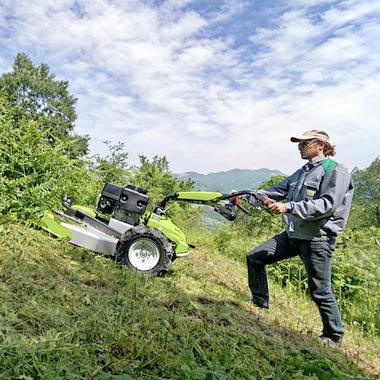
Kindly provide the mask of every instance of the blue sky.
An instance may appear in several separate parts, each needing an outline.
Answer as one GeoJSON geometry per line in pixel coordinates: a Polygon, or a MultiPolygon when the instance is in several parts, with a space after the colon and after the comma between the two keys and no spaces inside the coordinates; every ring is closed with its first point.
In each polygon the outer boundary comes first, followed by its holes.
{"type": "Polygon", "coordinates": [[[69,91],[78,98],[76,132],[90,135],[91,153],[106,154],[105,140],[125,142],[131,164],[137,163],[139,153],[147,156],[166,155],[174,172],[196,171],[206,173],[238,168],[257,168],[266,167],[290,173],[303,164],[295,145],[288,138],[309,129],[325,129],[337,145],[337,159],[350,169],[367,167],[380,153],[380,2],[376,0],[202,0],[55,0],[0,0],[0,73],[10,71],[15,54],[26,52],[36,65],[46,63],[58,79],[69,80],[69,91]]]}

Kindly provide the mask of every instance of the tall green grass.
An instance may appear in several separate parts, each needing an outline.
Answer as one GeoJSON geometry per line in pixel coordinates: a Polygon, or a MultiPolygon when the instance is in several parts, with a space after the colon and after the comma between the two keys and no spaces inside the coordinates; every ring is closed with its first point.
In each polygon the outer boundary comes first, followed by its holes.
{"type": "MultiPolygon", "coordinates": [[[[249,304],[244,281],[244,268],[236,262],[217,253],[196,251],[192,258],[176,261],[170,274],[163,278],[144,277],[139,273],[121,268],[112,260],[51,238],[42,232],[15,225],[1,227],[0,244],[0,270],[2,302],[0,308],[0,379],[254,379],[271,378],[278,379],[309,378],[342,379],[366,376],[344,352],[322,348],[313,337],[289,327],[285,320],[263,313],[249,304]]],[[[276,293],[280,300],[282,292],[279,287],[276,293]]],[[[291,309],[285,308],[283,313],[292,313],[291,309]]]]}

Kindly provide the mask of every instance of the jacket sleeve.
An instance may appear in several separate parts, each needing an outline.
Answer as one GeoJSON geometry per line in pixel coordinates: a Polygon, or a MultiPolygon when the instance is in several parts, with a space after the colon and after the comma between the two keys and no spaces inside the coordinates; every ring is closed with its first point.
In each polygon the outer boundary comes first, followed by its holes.
{"type": "Polygon", "coordinates": [[[350,192],[352,198],[353,189],[353,185],[351,176],[345,168],[337,166],[333,171],[325,175],[321,183],[318,193],[318,197],[314,199],[294,202],[290,202],[286,204],[287,212],[290,212],[305,220],[316,220],[331,216],[342,203],[347,193],[350,192]]]}
{"type": "Polygon", "coordinates": [[[289,187],[291,183],[295,182],[298,178],[301,170],[298,170],[290,176],[286,178],[285,179],[274,186],[269,187],[261,190],[259,190],[259,193],[267,195],[271,200],[275,201],[279,201],[285,199],[286,199],[287,196],[289,191],[289,187]]]}

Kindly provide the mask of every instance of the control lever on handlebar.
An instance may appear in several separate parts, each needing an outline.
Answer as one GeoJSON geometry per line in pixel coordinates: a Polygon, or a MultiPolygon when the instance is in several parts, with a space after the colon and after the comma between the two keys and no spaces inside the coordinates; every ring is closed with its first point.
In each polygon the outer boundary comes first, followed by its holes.
{"type": "MultiPolygon", "coordinates": [[[[268,196],[259,192],[250,190],[244,190],[242,191],[232,192],[224,197],[224,199],[228,199],[237,206],[240,206],[242,198],[246,201],[252,206],[259,209],[263,208],[267,211],[272,214],[268,207],[272,203],[268,196]]],[[[244,212],[246,211],[241,210],[244,212]]]]}
{"type": "MultiPolygon", "coordinates": [[[[241,195],[230,199],[229,203],[235,206],[240,210],[246,214],[250,214],[249,210],[248,210],[240,204],[243,198],[241,195]]],[[[236,216],[235,217],[236,219],[236,216]]]]}
{"type": "Polygon", "coordinates": [[[267,195],[256,192],[249,194],[255,198],[255,200],[251,202],[248,196],[247,202],[258,209],[263,208],[269,213],[272,215],[274,215],[268,206],[272,203],[272,202],[267,195]]]}
{"type": "Polygon", "coordinates": [[[246,199],[248,203],[257,208],[262,208],[260,207],[266,208],[271,203],[270,199],[265,195],[257,192],[253,192],[247,196],[246,199]]]}
{"type": "Polygon", "coordinates": [[[235,198],[231,198],[230,201],[233,204],[239,209],[243,212],[247,214],[249,214],[249,212],[246,208],[241,205],[242,197],[243,196],[236,196],[235,198]]]}
{"type": "Polygon", "coordinates": [[[244,207],[238,204],[236,205],[238,208],[239,209],[246,214],[249,214],[249,211],[244,207]]]}
{"type": "Polygon", "coordinates": [[[222,216],[231,221],[235,220],[237,216],[236,209],[238,209],[247,214],[250,214],[249,210],[242,206],[241,202],[243,199],[249,203],[249,204],[258,209],[263,208],[271,214],[273,215],[268,206],[272,203],[268,196],[255,191],[247,190],[241,191],[234,191],[228,194],[223,196],[220,200],[228,200],[228,203],[223,204],[219,204],[214,207],[214,210],[222,215],[222,216]]]}

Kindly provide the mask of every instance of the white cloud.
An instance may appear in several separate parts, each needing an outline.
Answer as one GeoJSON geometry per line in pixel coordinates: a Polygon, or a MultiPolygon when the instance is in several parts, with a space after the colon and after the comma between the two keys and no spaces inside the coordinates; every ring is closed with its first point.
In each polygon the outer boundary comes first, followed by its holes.
{"type": "MultiPolygon", "coordinates": [[[[133,161],[140,154],[151,156],[158,154],[167,156],[172,168],[177,171],[196,170],[202,172],[222,170],[234,167],[253,168],[265,166],[290,172],[301,163],[294,145],[289,143],[289,136],[311,128],[326,128],[338,143],[338,157],[350,167],[368,165],[378,154],[379,87],[380,68],[379,27],[380,5],[370,0],[325,1],[295,0],[280,3],[282,7],[260,13],[272,15],[268,20],[255,19],[238,27],[248,11],[259,17],[260,11],[255,12],[256,3],[249,1],[219,1],[217,6],[202,6],[203,2],[187,0],[168,0],[157,6],[150,1],[62,0],[58,1],[36,0],[31,3],[24,0],[3,0],[0,5],[0,45],[12,54],[25,50],[36,63],[46,62],[59,79],[69,79],[70,89],[78,99],[77,132],[91,135],[91,146],[94,152],[103,152],[103,140],[124,141],[133,161]]],[[[0,58],[0,69],[9,66],[13,57],[0,58]]]]}

